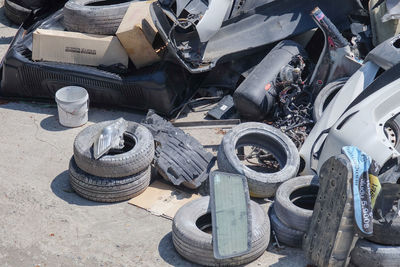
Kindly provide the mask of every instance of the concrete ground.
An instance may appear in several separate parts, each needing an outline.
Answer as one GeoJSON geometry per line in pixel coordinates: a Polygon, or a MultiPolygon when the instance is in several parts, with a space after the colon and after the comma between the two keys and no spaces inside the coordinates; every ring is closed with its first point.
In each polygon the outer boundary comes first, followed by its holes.
{"type": "MultiPolygon", "coordinates": [[[[73,153],[72,146],[75,136],[83,127],[72,129],[62,127],[58,122],[56,106],[45,104],[0,101],[0,108],[0,241],[0,261],[2,266],[188,266],[193,265],[179,256],[174,249],[171,239],[171,221],[154,215],[126,203],[104,204],[86,200],[73,193],[68,180],[68,163],[73,153]]],[[[301,250],[288,248],[276,249],[271,244],[267,251],[257,260],[248,266],[306,266],[306,261],[301,250]]],[[[121,117],[138,122],[143,114],[92,108],[89,114],[89,124],[121,117]]],[[[2,58],[17,29],[4,16],[3,0],[0,0],[0,58],[2,58]]],[[[204,130],[192,134],[202,142],[218,144],[219,140],[207,138],[210,130],[204,130]]],[[[192,116],[203,116],[200,111],[192,116]]]]}

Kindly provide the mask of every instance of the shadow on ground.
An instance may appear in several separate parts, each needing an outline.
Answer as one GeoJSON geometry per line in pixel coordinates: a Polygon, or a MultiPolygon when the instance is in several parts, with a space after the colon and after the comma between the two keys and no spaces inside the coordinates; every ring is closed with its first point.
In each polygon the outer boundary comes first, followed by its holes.
{"type": "Polygon", "coordinates": [[[58,120],[58,115],[52,115],[44,119],[40,122],[40,126],[45,130],[50,131],[55,131],[55,132],[67,130],[68,128],[61,125],[58,120]]]}
{"type": "Polygon", "coordinates": [[[300,264],[298,265],[293,263],[293,257],[292,259],[289,255],[278,259],[278,262],[274,263],[268,266],[273,267],[290,267],[303,266],[307,266],[309,265],[304,265],[300,264]]]}
{"type": "Polygon", "coordinates": [[[52,181],[50,186],[53,193],[61,199],[67,202],[67,203],[82,206],[94,206],[111,205],[114,203],[101,203],[88,200],[85,199],[76,194],[72,188],[69,181],[69,176],[68,171],[64,171],[54,178],[54,180],[52,181]]]}
{"type": "Polygon", "coordinates": [[[163,260],[167,263],[173,266],[199,266],[201,265],[194,264],[183,259],[176,251],[172,241],[172,232],[170,232],[162,238],[159,244],[158,249],[160,255],[163,260]]]}
{"type": "Polygon", "coordinates": [[[289,248],[287,247],[279,249],[271,245],[271,242],[269,246],[266,251],[283,256],[278,259],[278,262],[274,263],[269,266],[273,267],[277,267],[306,266],[307,264],[304,258],[304,254],[302,250],[300,249],[289,248]],[[293,260],[293,258],[298,258],[297,262],[293,260]],[[294,261],[296,264],[294,266],[294,261]]]}
{"type": "MultiPolygon", "coordinates": [[[[110,120],[115,120],[122,117],[126,120],[131,121],[140,122],[144,116],[134,113],[128,114],[130,113],[122,113],[118,111],[113,111],[109,114],[108,111],[100,110],[94,110],[89,113],[89,121],[95,123],[102,122],[110,120]]],[[[40,122],[40,126],[45,130],[50,131],[64,131],[70,128],[60,125],[57,112],[55,108],[54,114],[44,119],[40,122]]],[[[82,129],[86,127],[85,125],[81,126],[82,129]]]]}
{"type": "MultiPolygon", "coordinates": [[[[173,266],[201,266],[187,261],[178,254],[174,247],[172,240],[172,232],[170,232],[163,237],[159,244],[158,249],[160,257],[167,263],[173,266]]],[[[285,267],[306,266],[303,253],[300,249],[290,249],[292,248],[284,249],[280,249],[278,250],[271,246],[266,251],[281,255],[284,257],[279,258],[278,262],[274,263],[268,266],[279,267],[285,267]],[[300,258],[294,265],[293,256],[300,258]]]]}
{"type": "Polygon", "coordinates": [[[0,44],[10,44],[13,38],[14,37],[8,37],[0,36],[0,44]]]}
{"type": "MultiPolygon", "coordinates": [[[[0,109],[7,109],[30,113],[41,114],[45,114],[49,116],[41,120],[40,125],[44,130],[51,131],[62,131],[70,129],[61,125],[58,120],[58,116],[57,105],[49,103],[25,102],[4,102],[4,104],[0,104],[0,109]]],[[[127,120],[130,121],[140,122],[145,116],[144,112],[133,110],[105,109],[106,108],[89,107],[89,121],[95,123],[101,122],[109,120],[114,120],[122,117],[127,120]]],[[[83,128],[86,126],[82,126],[82,130],[83,128]]]]}

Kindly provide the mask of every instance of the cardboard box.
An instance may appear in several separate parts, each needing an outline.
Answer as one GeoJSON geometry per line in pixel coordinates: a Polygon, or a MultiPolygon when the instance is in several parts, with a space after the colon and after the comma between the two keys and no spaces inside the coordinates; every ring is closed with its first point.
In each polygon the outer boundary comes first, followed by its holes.
{"type": "Polygon", "coordinates": [[[198,194],[184,192],[178,189],[173,186],[160,181],[155,181],[141,194],[131,199],[128,203],[144,209],[155,215],[170,219],[172,220],[176,213],[182,206],[191,201],[202,197],[198,194]]]}
{"type": "Polygon", "coordinates": [[[139,68],[150,65],[161,60],[161,58],[155,49],[163,50],[158,47],[153,47],[153,43],[158,32],[151,18],[149,7],[153,1],[143,1],[141,2],[135,2],[130,5],[116,33],[118,38],[136,67],[139,68]]]}
{"type": "Polygon", "coordinates": [[[94,66],[105,65],[109,66],[115,64],[120,63],[127,67],[129,59],[125,50],[122,46],[117,37],[113,36],[107,36],[61,31],[38,29],[33,33],[33,47],[32,56],[33,60],[50,61],[76,64],[94,66]]]}

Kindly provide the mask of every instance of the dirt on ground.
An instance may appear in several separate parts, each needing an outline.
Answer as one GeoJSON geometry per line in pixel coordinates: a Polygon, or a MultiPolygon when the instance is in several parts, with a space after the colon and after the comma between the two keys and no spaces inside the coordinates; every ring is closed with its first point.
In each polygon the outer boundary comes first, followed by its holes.
{"type": "MultiPolygon", "coordinates": [[[[114,204],[105,204],[88,201],[76,195],[69,184],[68,163],[73,153],[72,148],[74,138],[85,126],[71,129],[62,127],[58,122],[56,105],[34,103],[28,102],[15,102],[1,101],[0,106],[0,239],[0,260],[1,266],[140,266],[189,266],[193,265],[179,256],[174,249],[171,238],[171,221],[151,214],[126,202],[114,204]]],[[[302,250],[286,248],[278,250],[271,245],[264,255],[248,266],[306,266],[302,250]]],[[[121,117],[138,122],[142,117],[142,113],[127,112],[90,108],[88,124],[121,117]]],[[[10,23],[4,16],[4,0],[0,0],[0,59],[3,57],[18,27],[10,23]]],[[[206,129],[192,133],[201,140],[210,141],[206,129]]],[[[219,131],[217,135],[221,138],[225,132],[219,131]]],[[[214,145],[220,141],[215,140],[214,145]]]]}

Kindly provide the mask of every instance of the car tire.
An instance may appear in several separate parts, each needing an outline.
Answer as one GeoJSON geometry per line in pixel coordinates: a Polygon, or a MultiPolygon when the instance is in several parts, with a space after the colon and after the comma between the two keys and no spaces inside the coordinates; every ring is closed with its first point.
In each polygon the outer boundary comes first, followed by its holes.
{"type": "Polygon", "coordinates": [[[116,1],[109,1],[109,4],[101,5],[96,5],[96,3],[107,2],[103,0],[70,0],[65,5],[63,10],[64,18],[64,26],[70,31],[107,35],[114,35],[116,32],[129,6],[132,1],[117,1],[123,3],[112,4],[116,1]]]}
{"type": "MultiPolygon", "coordinates": [[[[46,0],[13,0],[15,3],[19,5],[28,9],[33,10],[41,8],[45,6],[48,4],[46,0]]],[[[55,2],[61,2],[58,0],[52,0],[55,2]]]]}
{"type": "Polygon", "coordinates": [[[396,267],[400,266],[400,246],[389,246],[377,244],[363,239],[360,239],[356,244],[350,255],[351,257],[351,262],[353,265],[358,267],[373,266],[396,267]]]}
{"type": "Polygon", "coordinates": [[[252,200],[250,206],[252,220],[252,242],[251,251],[245,255],[224,259],[215,259],[213,250],[212,235],[201,230],[196,224],[197,220],[203,216],[209,214],[209,223],[211,226],[211,209],[209,203],[211,197],[202,197],[186,204],[178,210],[173,220],[172,231],[173,244],[180,255],[190,261],[201,265],[212,266],[230,266],[243,265],[253,261],[264,253],[268,245],[270,237],[270,226],[268,218],[262,208],[252,200]]]}
{"type": "Polygon", "coordinates": [[[28,18],[32,11],[33,10],[31,10],[9,0],[5,0],[4,4],[5,14],[8,19],[14,23],[20,25],[28,18]]]}
{"type": "Polygon", "coordinates": [[[274,196],[276,190],[281,183],[296,176],[299,169],[300,161],[298,151],[294,143],[283,133],[279,130],[271,126],[261,123],[250,122],[238,125],[225,135],[219,147],[217,158],[219,170],[231,173],[242,174],[247,177],[250,194],[253,197],[264,198],[274,196]],[[272,173],[263,173],[253,170],[242,164],[236,154],[236,148],[244,144],[257,145],[271,152],[278,161],[281,168],[278,172],[272,173]]]}
{"type": "Polygon", "coordinates": [[[150,167],[137,174],[120,178],[104,178],[91,175],[81,170],[76,164],[72,157],[69,167],[70,183],[75,192],[82,197],[97,202],[118,202],[128,200],[140,194],[149,186],[151,175],[150,167]]]}
{"type": "Polygon", "coordinates": [[[275,233],[278,242],[286,245],[291,247],[300,248],[302,247],[302,243],[303,237],[305,233],[291,228],[283,223],[276,215],[273,205],[269,210],[269,214],[271,226],[271,228],[275,233]]]}
{"type": "Polygon", "coordinates": [[[313,115],[314,122],[316,122],[321,118],[324,111],[330,102],[341,88],[342,88],[349,78],[345,77],[334,81],[326,85],[318,94],[314,102],[313,115]]]}
{"type": "Polygon", "coordinates": [[[396,245],[400,246],[400,217],[396,217],[391,223],[387,222],[381,222],[377,220],[374,217],[373,222],[373,236],[366,238],[367,239],[373,242],[384,245],[396,245]]]}
{"type": "Polygon", "coordinates": [[[124,135],[126,147],[130,148],[129,150],[123,153],[114,155],[107,154],[96,160],[93,153],[93,144],[95,139],[103,128],[113,122],[112,121],[108,121],[89,126],[81,131],[76,137],[74,143],[74,158],[79,168],[88,173],[95,176],[110,178],[126,177],[140,172],[148,168],[154,157],[154,140],[152,135],[146,127],[134,122],[128,122],[128,126],[124,135]]]}
{"type": "Polygon", "coordinates": [[[304,232],[307,232],[312,219],[313,210],[309,208],[314,206],[318,191],[318,180],[316,176],[309,175],[311,176],[302,176],[291,179],[281,184],[277,190],[275,198],[274,207],[277,217],[284,223],[291,228],[304,232]],[[307,209],[302,207],[309,207],[307,209]]]}

